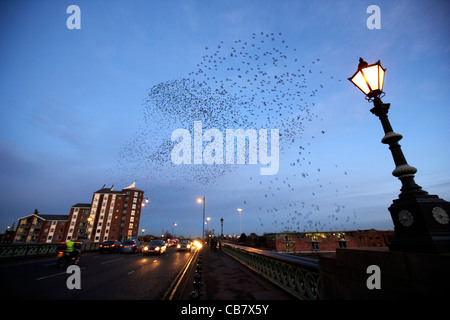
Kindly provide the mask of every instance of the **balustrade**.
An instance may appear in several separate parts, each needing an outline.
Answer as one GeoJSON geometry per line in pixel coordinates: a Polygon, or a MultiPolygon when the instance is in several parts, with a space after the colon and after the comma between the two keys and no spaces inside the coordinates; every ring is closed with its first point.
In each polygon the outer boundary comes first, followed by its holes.
{"type": "Polygon", "coordinates": [[[316,260],[283,254],[242,246],[230,244],[223,244],[222,250],[250,268],[279,286],[299,299],[312,300],[322,299],[322,295],[318,262],[316,260]]]}

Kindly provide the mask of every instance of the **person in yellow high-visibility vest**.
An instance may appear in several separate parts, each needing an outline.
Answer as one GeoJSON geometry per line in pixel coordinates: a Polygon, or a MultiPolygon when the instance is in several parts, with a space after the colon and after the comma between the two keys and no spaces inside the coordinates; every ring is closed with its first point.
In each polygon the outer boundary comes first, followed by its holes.
{"type": "Polygon", "coordinates": [[[66,251],[70,253],[72,253],[74,250],[75,241],[74,243],[72,240],[68,240],[66,243],[66,251]]]}

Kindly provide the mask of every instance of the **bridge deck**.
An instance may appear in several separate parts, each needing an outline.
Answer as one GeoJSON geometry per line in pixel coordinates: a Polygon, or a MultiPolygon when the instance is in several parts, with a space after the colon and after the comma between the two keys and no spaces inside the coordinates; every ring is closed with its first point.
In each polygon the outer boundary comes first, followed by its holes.
{"type": "Polygon", "coordinates": [[[202,249],[204,277],[204,291],[202,299],[209,300],[296,300],[293,296],[283,290],[268,280],[254,272],[236,260],[221,251],[212,251],[208,248],[202,249]]]}

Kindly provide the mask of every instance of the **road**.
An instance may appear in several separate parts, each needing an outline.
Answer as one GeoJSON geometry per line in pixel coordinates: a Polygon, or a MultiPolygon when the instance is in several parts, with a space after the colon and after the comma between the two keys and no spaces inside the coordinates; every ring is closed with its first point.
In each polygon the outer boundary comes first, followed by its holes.
{"type": "Polygon", "coordinates": [[[66,273],[66,269],[56,267],[56,257],[36,260],[11,263],[0,265],[0,281],[2,290],[0,295],[1,299],[74,299],[89,300],[106,299],[110,300],[115,299],[128,300],[161,299],[180,271],[193,253],[185,252],[178,252],[173,247],[167,249],[166,253],[160,256],[138,254],[94,253],[83,255],[79,264],[81,279],[81,289],[68,289],[66,283],[71,274],[66,273]]]}

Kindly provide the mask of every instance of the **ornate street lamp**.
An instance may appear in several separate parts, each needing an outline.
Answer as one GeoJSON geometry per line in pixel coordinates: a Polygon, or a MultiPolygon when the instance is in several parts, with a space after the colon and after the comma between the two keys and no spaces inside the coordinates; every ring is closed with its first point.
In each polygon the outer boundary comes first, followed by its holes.
{"type": "Polygon", "coordinates": [[[449,221],[450,203],[434,195],[430,195],[414,182],[414,175],[418,170],[408,164],[398,141],[402,139],[402,135],[394,132],[387,116],[390,105],[382,102],[380,97],[384,96],[383,86],[385,71],[380,62],[370,65],[360,57],[358,69],[349,80],[365,94],[367,100],[373,103],[374,107],[370,111],[380,119],[385,135],[380,142],[389,145],[396,166],[392,174],[400,180],[402,184],[401,192],[398,197],[389,208],[395,228],[395,235],[389,246],[392,251],[426,252],[450,252],[450,226],[449,221]]]}
{"type": "Polygon", "coordinates": [[[240,232],[239,237],[242,233],[242,229],[241,218],[241,214],[242,210],[243,209],[239,208],[236,210],[239,212],[240,222],[240,232]]]}
{"type": "Polygon", "coordinates": [[[202,227],[202,240],[204,243],[204,232],[205,216],[205,204],[206,200],[205,196],[202,198],[198,198],[197,201],[198,204],[203,204],[203,210],[202,227]]]}
{"type": "Polygon", "coordinates": [[[357,72],[352,76],[349,80],[365,94],[369,99],[374,98],[382,94],[383,85],[384,81],[384,76],[386,69],[382,68],[379,60],[376,64],[369,65],[361,58],[360,58],[357,72]]]}

